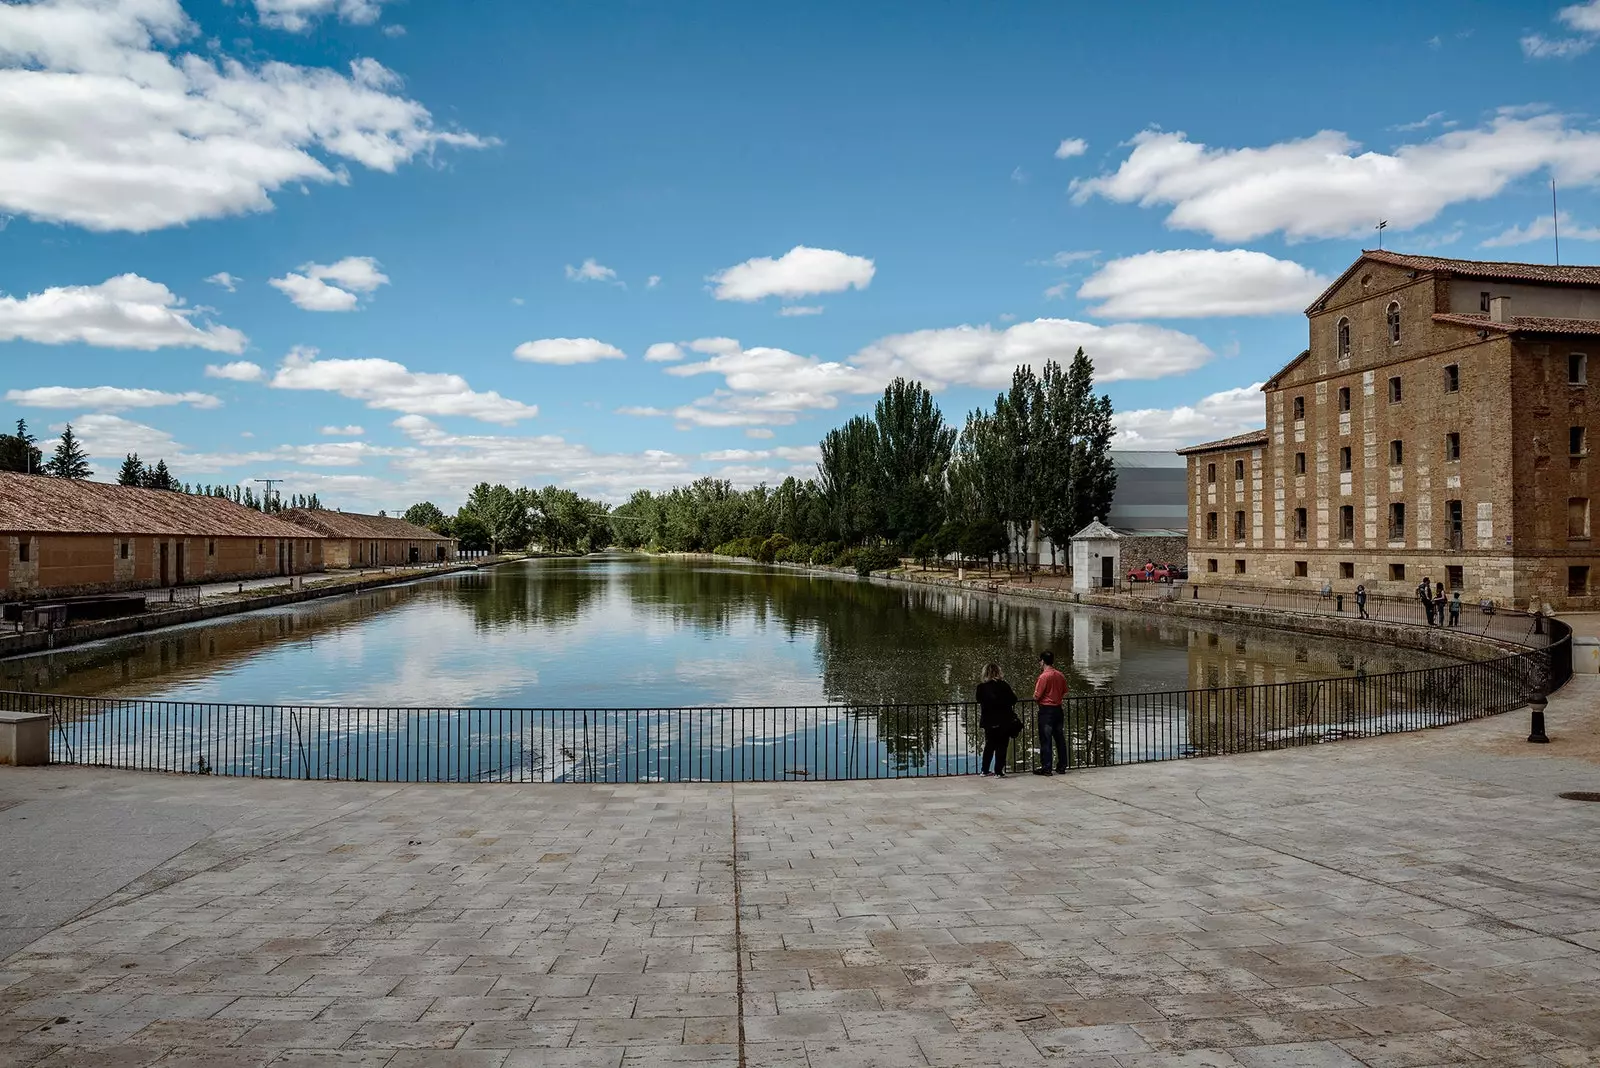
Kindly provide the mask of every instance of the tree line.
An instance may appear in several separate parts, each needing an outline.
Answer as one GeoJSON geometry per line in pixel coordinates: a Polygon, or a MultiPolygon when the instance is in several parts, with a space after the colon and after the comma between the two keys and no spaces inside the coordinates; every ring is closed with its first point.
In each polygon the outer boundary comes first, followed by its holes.
{"type": "Polygon", "coordinates": [[[593,552],[609,547],[613,542],[610,508],[603,503],[552,485],[539,489],[511,487],[483,482],[476,485],[453,517],[428,500],[409,507],[403,516],[404,520],[457,539],[460,549],[499,551],[536,545],[549,552],[593,552]]]}

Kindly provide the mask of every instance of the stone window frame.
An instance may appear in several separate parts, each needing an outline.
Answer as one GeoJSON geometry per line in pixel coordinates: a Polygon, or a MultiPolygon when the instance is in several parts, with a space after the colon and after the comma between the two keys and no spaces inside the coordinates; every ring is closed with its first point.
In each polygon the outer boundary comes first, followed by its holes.
{"type": "Polygon", "coordinates": [[[1302,560],[1294,561],[1294,577],[1302,578],[1308,577],[1308,561],[1302,560]]]}
{"type": "Polygon", "coordinates": [[[24,537],[18,538],[18,559],[20,563],[26,563],[30,562],[31,545],[31,539],[24,537]]]}
{"type": "Polygon", "coordinates": [[[1389,581],[1406,581],[1406,565],[1403,563],[1390,562],[1389,567],[1389,581]]]}
{"type": "Polygon", "coordinates": [[[128,540],[124,539],[119,539],[119,559],[124,560],[128,560],[130,553],[130,544],[128,540]]]}

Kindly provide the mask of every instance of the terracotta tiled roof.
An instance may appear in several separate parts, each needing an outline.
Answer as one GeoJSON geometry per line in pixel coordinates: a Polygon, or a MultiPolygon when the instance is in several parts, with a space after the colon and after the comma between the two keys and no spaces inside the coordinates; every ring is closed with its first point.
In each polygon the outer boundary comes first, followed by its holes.
{"type": "Polygon", "coordinates": [[[1433,321],[1460,325],[1506,333],[1544,333],[1590,335],[1600,335],[1600,319],[1586,319],[1534,316],[1516,316],[1509,322],[1493,322],[1487,315],[1466,313],[1437,313],[1432,316],[1433,321]]]}
{"type": "Polygon", "coordinates": [[[118,535],[169,535],[210,537],[305,538],[320,535],[275,517],[219,498],[7,472],[0,472],[0,531],[39,533],[72,533],[118,535]]]}
{"type": "Polygon", "coordinates": [[[1174,450],[1181,455],[1186,455],[1245,446],[1264,445],[1270,440],[1267,430],[1263,428],[1231,437],[1194,445],[1174,450]]]}
{"type": "Polygon", "coordinates": [[[1485,278],[1515,281],[1600,285],[1600,266],[1569,266],[1489,261],[1476,261],[1404,254],[1387,250],[1368,250],[1363,252],[1364,259],[1419,271],[1440,272],[1473,278],[1485,278]]]}
{"type": "Polygon", "coordinates": [[[281,514],[291,522],[335,538],[378,539],[392,539],[414,541],[450,541],[448,537],[396,517],[378,516],[322,509],[289,509],[281,514]]]}

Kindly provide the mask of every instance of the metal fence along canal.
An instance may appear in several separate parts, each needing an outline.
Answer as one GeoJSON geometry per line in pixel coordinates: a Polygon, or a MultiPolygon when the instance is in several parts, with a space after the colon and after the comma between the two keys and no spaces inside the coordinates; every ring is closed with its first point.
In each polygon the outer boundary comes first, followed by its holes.
{"type": "MultiPolygon", "coordinates": [[[[114,768],[276,778],[400,782],[767,782],[955,775],[977,772],[984,739],[975,705],[967,703],[831,705],[803,707],[595,708],[376,708],[234,704],[64,696],[0,690],[0,709],[51,715],[53,762],[114,768]]],[[[1436,727],[1505,712],[1566,681],[1571,671],[1570,634],[1562,623],[1550,620],[1549,646],[1491,659],[1395,673],[1155,693],[1070,695],[1065,705],[1068,766],[1097,767],[1256,751],[1436,727]]],[[[1029,771],[1038,759],[1034,717],[1028,704],[1019,706],[1026,727],[1012,745],[1011,771],[1029,771]]]]}

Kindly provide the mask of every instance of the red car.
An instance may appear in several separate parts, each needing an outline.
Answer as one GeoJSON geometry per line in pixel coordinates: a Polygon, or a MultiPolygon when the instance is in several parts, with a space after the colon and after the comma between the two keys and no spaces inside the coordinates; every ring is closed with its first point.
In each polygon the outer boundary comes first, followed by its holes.
{"type": "Polygon", "coordinates": [[[1137,568],[1130,571],[1128,577],[1130,582],[1164,582],[1176,577],[1177,569],[1163,563],[1162,565],[1149,565],[1143,568],[1137,568]]]}

